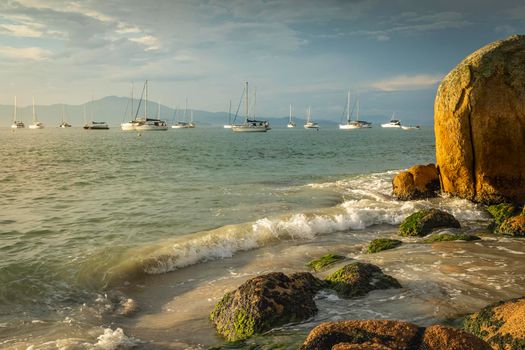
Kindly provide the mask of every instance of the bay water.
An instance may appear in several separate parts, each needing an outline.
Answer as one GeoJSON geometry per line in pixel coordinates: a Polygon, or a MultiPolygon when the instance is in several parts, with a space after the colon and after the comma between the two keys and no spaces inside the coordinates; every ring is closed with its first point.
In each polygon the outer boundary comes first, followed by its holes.
{"type": "Polygon", "coordinates": [[[520,240],[490,235],[486,228],[490,218],[483,208],[467,201],[447,197],[402,203],[391,196],[391,179],[400,169],[436,161],[433,131],[431,126],[412,131],[378,128],[344,131],[328,127],[317,130],[276,128],[266,133],[235,134],[230,130],[210,127],[157,132],[87,131],[79,128],[30,130],[0,130],[0,347],[8,349],[200,349],[223,344],[206,317],[221,296],[257,274],[273,271],[306,271],[305,262],[332,251],[354,259],[375,263],[402,282],[403,290],[378,291],[354,300],[342,300],[329,293],[317,295],[319,313],[311,320],[282,328],[238,346],[272,348],[276,340],[294,349],[308,330],[321,321],[354,318],[379,318],[402,319],[424,325],[455,318],[496,300],[523,295],[525,246],[520,240]],[[401,248],[374,255],[363,254],[363,248],[372,238],[396,236],[397,225],[415,210],[434,206],[451,212],[461,221],[464,231],[482,234],[482,242],[424,244],[407,238],[401,248]]]}

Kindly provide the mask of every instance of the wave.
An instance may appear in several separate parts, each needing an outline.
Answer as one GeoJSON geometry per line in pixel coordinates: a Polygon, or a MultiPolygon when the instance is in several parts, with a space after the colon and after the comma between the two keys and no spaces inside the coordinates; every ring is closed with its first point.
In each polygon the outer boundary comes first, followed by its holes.
{"type": "Polygon", "coordinates": [[[486,214],[477,206],[469,201],[452,198],[440,198],[416,201],[397,201],[391,194],[391,178],[394,172],[357,176],[347,180],[321,184],[311,184],[306,186],[312,187],[317,186],[325,188],[334,187],[344,192],[346,199],[342,203],[334,207],[317,209],[313,211],[298,213],[271,218],[261,218],[253,222],[227,226],[161,242],[154,246],[144,247],[130,253],[134,262],[130,267],[129,261],[121,266],[147,274],[161,274],[206,261],[231,257],[237,252],[250,250],[288,240],[306,241],[314,239],[318,236],[346,230],[363,230],[374,225],[398,225],[407,216],[420,209],[435,207],[451,212],[460,220],[485,220],[486,214]]]}

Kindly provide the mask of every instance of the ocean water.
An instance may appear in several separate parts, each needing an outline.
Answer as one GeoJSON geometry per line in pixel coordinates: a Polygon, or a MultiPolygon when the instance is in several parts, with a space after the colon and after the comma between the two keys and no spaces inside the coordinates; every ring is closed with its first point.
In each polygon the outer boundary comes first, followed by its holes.
{"type": "Polygon", "coordinates": [[[414,165],[434,162],[434,138],[431,126],[413,131],[379,129],[342,131],[326,127],[319,131],[277,128],[262,134],[236,134],[220,128],[199,128],[137,134],[133,132],[49,128],[41,130],[0,130],[0,347],[10,349],[199,349],[221,344],[206,316],[222,294],[257,274],[272,271],[301,271],[308,260],[332,251],[377,264],[402,282],[404,290],[374,292],[363,299],[344,301],[331,294],[318,295],[319,314],[309,321],[277,330],[266,337],[254,338],[261,348],[272,338],[296,348],[298,339],[319,322],[348,318],[398,318],[424,325],[471,312],[491,301],[523,294],[525,247],[520,240],[486,235],[481,242],[425,245],[409,240],[399,249],[375,255],[363,255],[363,245],[377,236],[395,236],[397,225],[418,208],[438,207],[453,213],[462,222],[463,230],[485,233],[489,218],[483,208],[453,197],[400,203],[391,196],[391,179],[397,171],[414,165]]]}

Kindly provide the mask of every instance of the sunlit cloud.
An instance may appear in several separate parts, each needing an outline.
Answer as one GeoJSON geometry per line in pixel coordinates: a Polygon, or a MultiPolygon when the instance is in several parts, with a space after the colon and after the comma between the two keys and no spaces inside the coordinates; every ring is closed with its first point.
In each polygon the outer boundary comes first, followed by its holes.
{"type": "Polygon", "coordinates": [[[375,82],[369,85],[373,88],[384,91],[399,91],[416,90],[425,89],[433,87],[440,82],[443,77],[442,75],[436,75],[420,74],[418,75],[400,75],[383,80],[375,82]]]}
{"type": "Polygon", "coordinates": [[[30,47],[20,48],[3,46],[2,48],[0,45],[0,56],[12,60],[21,60],[38,61],[43,60],[47,58],[51,55],[50,51],[37,47],[30,47]]]}

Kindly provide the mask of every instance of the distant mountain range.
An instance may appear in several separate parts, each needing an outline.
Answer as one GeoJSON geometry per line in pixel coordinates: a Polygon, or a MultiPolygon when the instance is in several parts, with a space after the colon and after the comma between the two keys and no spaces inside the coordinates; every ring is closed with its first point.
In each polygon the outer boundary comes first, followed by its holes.
{"type": "MultiPolygon", "coordinates": [[[[62,119],[62,109],[64,109],[65,119],[74,126],[82,126],[87,121],[105,121],[111,126],[119,126],[121,123],[132,119],[130,98],[125,97],[110,96],[80,105],[65,105],[61,104],[47,105],[35,105],[37,119],[44,123],[46,127],[59,126],[62,119]],[[86,112],[86,120],[84,120],[84,107],[86,112]]],[[[222,126],[228,122],[228,112],[211,112],[199,110],[193,110],[194,121],[200,126],[222,126]]],[[[171,124],[183,118],[183,110],[176,110],[161,104],[160,109],[160,118],[171,124]]],[[[6,127],[11,125],[13,118],[13,105],[0,105],[0,127],[6,127]]],[[[32,117],[32,106],[17,107],[17,119],[22,121],[27,125],[31,123],[32,117]]],[[[288,116],[276,117],[262,116],[258,119],[268,120],[272,126],[285,126],[288,122],[288,116]]],[[[147,106],[148,110],[148,116],[153,118],[157,117],[158,106],[157,102],[149,101],[147,106]]],[[[322,125],[338,125],[339,120],[324,120],[315,120],[322,125]]],[[[387,122],[383,117],[366,117],[367,120],[377,123],[387,122]]],[[[297,126],[303,125],[306,120],[296,117],[297,126]]],[[[144,103],[141,103],[139,116],[144,116],[144,103]]],[[[135,115],[139,101],[137,98],[134,102],[135,115]]],[[[243,117],[238,115],[236,122],[241,124],[243,117]]],[[[189,119],[189,110],[186,117],[189,119]]]]}

